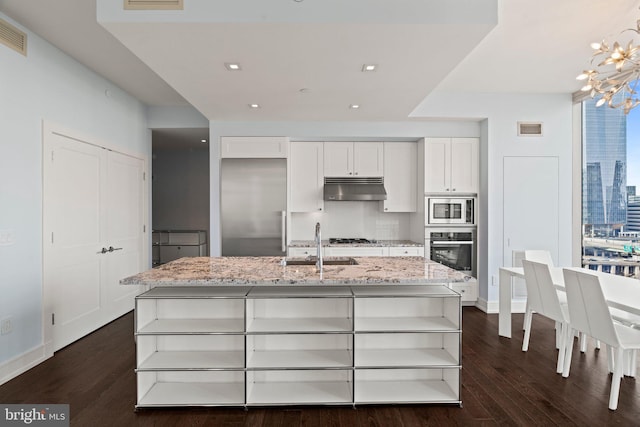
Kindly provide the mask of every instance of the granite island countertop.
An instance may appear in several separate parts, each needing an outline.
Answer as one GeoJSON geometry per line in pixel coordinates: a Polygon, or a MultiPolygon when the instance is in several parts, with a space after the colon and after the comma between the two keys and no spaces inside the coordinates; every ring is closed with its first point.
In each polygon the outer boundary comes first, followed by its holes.
{"type": "MultiPolygon", "coordinates": [[[[423,247],[425,244],[407,240],[373,240],[368,243],[330,243],[329,240],[322,240],[322,246],[325,247],[391,247],[395,246],[404,247],[423,247]]],[[[291,248],[304,247],[302,248],[311,247],[316,248],[316,243],[312,240],[292,240],[287,246],[291,248]]]]}
{"type": "Polygon", "coordinates": [[[476,279],[438,263],[419,257],[355,257],[358,265],[324,265],[323,270],[323,277],[321,281],[315,266],[282,265],[282,257],[191,257],[176,260],[147,271],[120,280],[121,285],[185,286],[238,285],[266,285],[291,286],[312,284],[317,285],[343,285],[406,284],[435,284],[476,281],[476,279]]]}

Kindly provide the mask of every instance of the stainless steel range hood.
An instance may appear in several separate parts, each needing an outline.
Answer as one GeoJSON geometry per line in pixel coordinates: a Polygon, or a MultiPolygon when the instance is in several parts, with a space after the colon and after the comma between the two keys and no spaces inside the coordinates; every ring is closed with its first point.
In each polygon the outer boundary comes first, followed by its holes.
{"type": "Polygon", "coordinates": [[[360,177],[325,177],[324,188],[324,201],[378,201],[387,199],[387,194],[384,185],[384,181],[383,177],[370,177],[366,178],[360,177]]]}

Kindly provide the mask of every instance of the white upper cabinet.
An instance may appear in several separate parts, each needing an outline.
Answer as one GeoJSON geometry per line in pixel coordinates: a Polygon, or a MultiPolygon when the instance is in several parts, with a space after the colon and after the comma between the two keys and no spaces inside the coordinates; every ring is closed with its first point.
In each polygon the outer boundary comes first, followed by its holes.
{"type": "Polygon", "coordinates": [[[324,142],[324,175],[328,177],[348,177],[352,176],[367,177],[378,177],[383,176],[384,155],[383,142],[324,142]]]}
{"type": "Polygon", "coordinates": [[[221,158],[288,158],[289,137],[221,137],[221,158]]]}
{"type": "Polygon", "coordinates": [[[451,149],[450,142],[450,138],[432,138],[425,140],[425,192],[442,192],[450,190],[451,149]]]}
{"type": "Polygon", "coordinates": [[[384,144],[381,142],[355,142],[354,146],[353,167],[354,175],[368,177],[379,177],[384,175],[384,144]]]}
{"type": "Polygon", "coordinates": [[[387,194],[387,199],[383,202],[384,212],[415,212],[417,207],[417,144],[410,142],[384,142],[384,183],[387,194]]]}
{"type": "Polygon", "coordinates": [[[451,143],[451,191],[465,193],[478,193],[478,147],[479,143],[476,138],[452,138],[451,143]]]}
{"type": "Polygon", "coordinates": [[[478,193],[478,138],[426,138],[425,143],[425,192],[430,193],[478,193]]]}
{"type": "Polygon", "coordinates": [[[348,176],[353,176],[353,155],[354,148],[352,142],[324,142],[324,175],[329,177],[348,176]]]}
{"type": "Polygon", "coordinates": [[[322,211],[324,206],[323,193],[323,142],[292,142],[290,145],[290,212],[309,212],[322,211]]]}

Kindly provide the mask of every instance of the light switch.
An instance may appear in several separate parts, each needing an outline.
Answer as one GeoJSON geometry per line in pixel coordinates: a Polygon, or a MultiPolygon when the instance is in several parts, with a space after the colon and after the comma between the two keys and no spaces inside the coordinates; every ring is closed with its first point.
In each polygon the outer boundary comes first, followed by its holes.
{"type": "Polygon", "coordinates": [[[0,246],[7,246],[15,244],[15,237],[13,231],[14,230],[0,230],[0,246]]]}

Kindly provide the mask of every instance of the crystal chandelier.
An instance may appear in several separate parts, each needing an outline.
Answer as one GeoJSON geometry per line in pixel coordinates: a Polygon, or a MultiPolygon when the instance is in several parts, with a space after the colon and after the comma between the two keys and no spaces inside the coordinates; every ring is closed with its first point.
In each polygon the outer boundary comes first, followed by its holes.
{"type": "MultiPolygon", "coordinates": [[[[581,91],[588,92],[593,99],[600,94],[600,99],[596,102],[596,106],[600,106],[606,103],[610,108],[622,108],[626,115],[632,109],[640,104],[640,99],[636,90],[640,76],[640,45],[629,42],[626,47],[616,41],[611,48],[604,40],[600,43],[592,43],[591,46],[594,50],[591,61],[591,65],[596,64],[593,69],[583,71],[576,79],[581,80],[586,80],[586,84],[582,87],[581,91]]],[[[637,20],[635,29],[628,29],[623,31],[632,31],[640,36],[640,20],[637,20]]]]}

